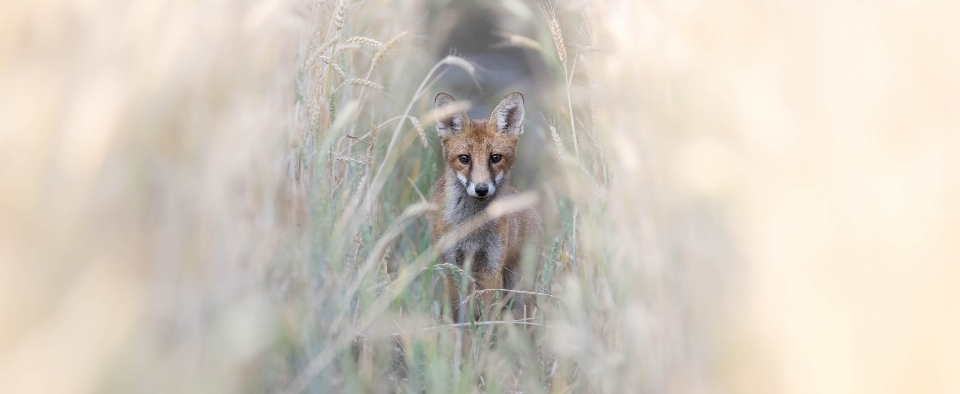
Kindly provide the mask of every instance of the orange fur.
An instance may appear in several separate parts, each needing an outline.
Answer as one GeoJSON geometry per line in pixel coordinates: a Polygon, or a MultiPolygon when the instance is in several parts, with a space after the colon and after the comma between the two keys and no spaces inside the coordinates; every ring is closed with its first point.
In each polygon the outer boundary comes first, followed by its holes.
{"type": "MultiPolygon", "coordinates": [[[[491,201],[518,193],[509,184],[510,170],[515,160],[516,145],[522,132],[523,112],[522,96],[517,92],[504,98],[491,115],[490,120],[470,120],[465,113],[456,113],[438,120],[445,166],[444,174],[437,180],[431,192],[431,201],[441,208],[429,216],[431,234],[434,242],[451,230],[485,209],[491,201]]],[[[521,255],[525,245],[533,245],[538,260],[542,226],[540,217],[534,209],[528,209],[500,217],[468,235],[453,246],[441,252],[441,260],[467,270],[473,279],[465,292],[461,294],[453,275],[447,275],[446,288],[456,321],[465,321],[466,312],[460,305],[479,291],[482,308],[491,309],[495,291],[481,291],[486,289],[532,290],[539,265],[534,270],[534,277],[522,278],[521,255]]],[[[509,293],[501,295],[507,300],[512,298],[514,310],[520,314],[532,312],[533,298],[526,294],[509,293]]],[[[441,92],[435,101],[438,112],[455,101],[451,96],[441,92]]]]}

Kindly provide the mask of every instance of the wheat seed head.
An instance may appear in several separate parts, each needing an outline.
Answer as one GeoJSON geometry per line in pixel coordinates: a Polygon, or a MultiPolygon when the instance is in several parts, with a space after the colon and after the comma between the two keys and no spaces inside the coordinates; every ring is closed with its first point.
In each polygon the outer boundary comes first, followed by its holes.
{"type": "Polygon", "coordinates": [[[330,59],[329,57],[325,56],[320,56],[319,59],[320,60],[329,65],[343,78],[346,78],[346,74],[338,64],[330,59]]]}
{"type": "Polygon", "coordinates": [[[368,87],[379,90],[383,90],[383,85],[370,81],[366,79],[358,78],[350,78],[352,79],[345,80],[343,84],[348,84],[359,85],[368,87]]]}
{"type": "Polygon", "coordinates": [[[563,156],[563,144],[560,136],[558,132],[555,127],[551,125],[549,128],[552,138],[557,148],[559,154],[563,156]]]}
{"type": "Polygon", "coordinates": [[[339,0],[335,10],[334,27],[337,32],[343,29],[344,24],[349,0],[339,0]]]}
{"type": "Polygon", "coordinates": [[[422,144],[424,148],[428,148],[428,143],[425,131],[421,124],[417,118],[411,116],[410,118],[411,122],[414,126],[417,131],[422,144]]]}
{"type": "Polygon", "coordinates": [[[372,38],[361,36],[355,36],[345,41],[344,44],[362,44],[374,47],[381,51],[384,47],[384,44],[379,41],[372,38]]]}
{"type": "Polygon", "coordinates": [[[405,31],[398,34],[385,44],[381,48],[375,55],[371,63],[371,70],[379,64],[379,63],[390,50],[396,46],[399,42],[408,32],[405,31]]]}
{"type": "Polygon", "coordinates": [[[567,51],[565,46],[562,32],[555,10],[544,5],[540,6],[542,12],[546,18],[549,26],[550,33],[558,52],[561,63],[566,64],[567,60],[567,51]]]}

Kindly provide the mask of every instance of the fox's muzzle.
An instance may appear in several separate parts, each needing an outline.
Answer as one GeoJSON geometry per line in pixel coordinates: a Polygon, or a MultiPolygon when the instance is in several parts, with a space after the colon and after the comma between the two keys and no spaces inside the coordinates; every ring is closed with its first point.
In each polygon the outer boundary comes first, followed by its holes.
{"type": "Polygon", "coordinates": [[[462,183],[466,190],[468,195],[474,198],[483,199],[493,196],[497,189],[497,184],[502,178],[502,174],[498,175],[495,180],[484,182],[472,182],[465,177],[457,173],[458,180],[462,183]]]}
{"type": "Polygon", "coordinates": [[[469,196],[480,199],[483,199],[494,194],[496,190],[496,186],[493,182],[473,183],[472,182],[467,185],[467,191],[469,196]]]}

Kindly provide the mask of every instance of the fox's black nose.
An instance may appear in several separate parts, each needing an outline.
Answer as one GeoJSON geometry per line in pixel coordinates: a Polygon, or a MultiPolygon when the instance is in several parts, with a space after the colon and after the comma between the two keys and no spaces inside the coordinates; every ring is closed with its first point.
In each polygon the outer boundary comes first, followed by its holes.
{"type": "Polygon", "coordinates": [[[478,196],[483,197],[488,193],[488,186],[484,184],[480,184],[475,186],[475,191],[478,196]]]}

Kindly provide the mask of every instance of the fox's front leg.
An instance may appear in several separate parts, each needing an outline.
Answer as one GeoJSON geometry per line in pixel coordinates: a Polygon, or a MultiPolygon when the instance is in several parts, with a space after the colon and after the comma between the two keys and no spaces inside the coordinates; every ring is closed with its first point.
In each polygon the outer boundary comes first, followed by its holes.
{"type": "MultiPolygon", "coordinates": [[[[533,298],[527,294],[512,292],[504,297],[512,306],[513,317],[517,319],[523,319],[529,317],[528,314],[532,314],[532,310],[528,310],[528,307],[532,308],[533,302],[533,298]]],[[[517,272],[520,268],[515,266],[514,269],[506,269],[504,273],[504,287],[509,290],[520,291],[532,291],[533,289],[528,286],[524,286],[523,279],[521,275],[517,272]]]]}
{"type": "Polygon", "coordinates": [[[466,278],[467,272],[463,268],[464,261],[462,252],[458,251],[449,251],[444,254],[443,263],[446,265],[444,279],[444,292],[446,293],[450,308],[450,318],[455,323],[461,323],[465,321],[465,317],[466,307],[465,302],[466,298],[463,294],[470,294],[472,287],[468,282],[466,285],[466,293],[461,290],[461,286],[466,279],[469,283],[470,279],[466,278]]]}
{"type": "Polygon", "coordinates": [[[452,269],[448,268],[444,276],[444,292],[446,293],[450,308],[450,317],[455,324],[461,322],[460,311],[461,298],[457,279],[460,275],[452,269]]]}
{"type": "Polygon", "coordinates": [[[487,268],[483,268],[475,272],[476,290],[473,298],[478,299],[479,303],[478,307],[481,316],[487,313],[486,321],[496,317],[489,314],[497,309],[493,308],[495,296],[498,290],[503,288],[503,278],[499,263],[495,269],[487,268]]]}

